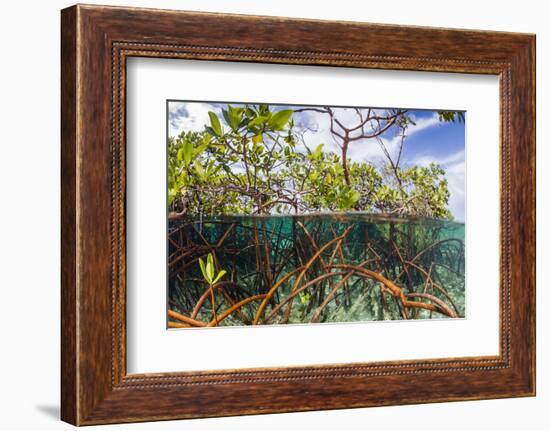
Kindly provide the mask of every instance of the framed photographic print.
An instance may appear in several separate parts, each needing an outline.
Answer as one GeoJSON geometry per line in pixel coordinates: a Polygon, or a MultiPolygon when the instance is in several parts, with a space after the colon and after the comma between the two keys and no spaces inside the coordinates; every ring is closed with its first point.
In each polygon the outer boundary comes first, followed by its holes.
{"type": "Polygon", "coordinates": [[[464,213],[464,112],[376,108],[187,102],[168,100],[169,129],[168,148],[168,328],[386,320],[465,316],[464,213]],[[442,163],[434,162],[435,147],[441,154],[442,163]],[[416,142],[414,136],[421,132],[424,140],[416,142]],[[219,316],[223,302],[226,311],[219,316]]]}
{"type": "Polygon", "coordinates": [[[79,5],[62,10],[62,420],[80,425],[526,396],[535,395],[535,234],[534,35],[79,5]]]}

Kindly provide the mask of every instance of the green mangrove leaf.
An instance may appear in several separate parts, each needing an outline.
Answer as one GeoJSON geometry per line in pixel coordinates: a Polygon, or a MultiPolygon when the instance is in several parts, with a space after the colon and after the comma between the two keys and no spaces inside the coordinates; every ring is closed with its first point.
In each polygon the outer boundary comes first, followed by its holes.
{"type": "Polygon", "coordinates": [[[228,125],[230,125],[230,121],[229,114],[227,110],[223,109],[222,112],[223,117],[228,125]]]}
{"type": "Polygon", "coordinates": [[[193,145],[191,141],[184,141],[184,142],[181,149],[184,163],[188,166],[191,162],[193,153],[193,145]]]}
{"type": "Polygon", "coordinates": [[[199,257],[199,263],[202,274],[205,280],[210,283],[210,282],[205,264],[205,263],[202,258],[199,257]]]}
{"type": "Polygon", "coordinates": [[[288,109],[279,111],[273,115],[269,121],[269,126],[275,130],[281,130],[285,127],[293,113],[293,110],[288,109]]]}
{"type": "Polygon", "coordinates": [[[217,275],[213,281],[213,284],[217,283],[226,273],[226,271],[222,269],[217,275]]]}
{"type": "Polygon", "coordinates": [[[207,174],[204,168],[201,163],[197,160],[195,160],[194,164],[193,164],[195,172],[202,181],[205,181],[207,178],[207,174]]]}
{"type": "Polygon", "coordinates": [[[228,107],[228,114],[227,118],[229,126],[231,127],[233,131],[237,131],[240,125],[242,118],[242,110],[238,108],[233,108],[230,104],[228,107]]]}
{"type": "Polygon", "coordinates": [[[318,160],[321,158],[324,145],[322,142],[321,144],[319,144],[311,154],[311,159],[314,160],[318,160]]]}
{"type": "Polygon", "coordinates": [[[209,252],[207,259],[206,269],[209,276],[210,281],[212,281],[214,277],[215,273],[215,268],[212,254],[210,253],[209,252]]]}
{"type": "Polygon", "coordinates": [[[265,116],[258,116],[252,120],[248,123],[248,128],[253,129],[251,128],[258,127],[263,127],[268,118],[265,116]]]}
{"type": "Polygon", "coordinates": [[[217,136],[221,136],[222,134],[222,129],[221,124],[217,116],[214,112],[210,111],[208,113],[211,123],[211,128],[213,131],[217,136]]]}

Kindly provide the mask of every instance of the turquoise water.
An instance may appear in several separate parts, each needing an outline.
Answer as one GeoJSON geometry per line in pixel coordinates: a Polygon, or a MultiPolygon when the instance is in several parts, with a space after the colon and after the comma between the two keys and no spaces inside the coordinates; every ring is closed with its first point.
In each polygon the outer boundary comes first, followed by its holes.
{"type": "Polygon", "coordinates": [[[213,254],[217,270],[227,271],[214,291],[216,316],[222,315],[236,304],[245,303],[218,323],[223,326],[258,324],[282,324],[463,317],[465,312],[464,224],[441,220],[414,218],[391,218],[373,214],[351,213],[295,216],[230,216],[196,219],[186,218],[169,222],[168,261],[168,308],[204,323],[213,322],[211,297],[201,299],[209,287],[201,273],[198,258],[213,254]],[[415,304],[407,305],[409,301],[426,303],[430,309],[415,304]]]}

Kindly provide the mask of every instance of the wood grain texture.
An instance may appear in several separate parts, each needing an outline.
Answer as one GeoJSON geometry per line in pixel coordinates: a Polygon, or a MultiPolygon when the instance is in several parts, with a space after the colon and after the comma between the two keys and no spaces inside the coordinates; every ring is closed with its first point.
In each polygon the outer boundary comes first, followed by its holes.
{"type": "Polygon", "coordinates": [[[79,5],[62,11],[62,419],[76,425],[326,409],[534,395],[535,389],[535,172],[534,101],[535,39],[533,35],[243,16],[79,5]],[[342,66],[351,67],[494,74],[501,78],[501,251],[500,354],[496,357],[445,358],[430,360],[258,369],[127,375],[125,351],[125,151],[126,58],[136,56],[231,61],[342,66]]]}
{"type": "Polygon", "coordinates": [[[61,336],[61,417],[65,420],[72,423],[77,422],[78,397],[77,392],[77,338],[76,259],[77,252],[76,247],[76,128],[76,66],[77,62],[76,37],[77,31],[76,8],[71,8],[62,15],[61,36],[61,138],[62,142],[61,153],[61,248],[62,261],[61,272],[61,311],[62,315],[61,336]]]}

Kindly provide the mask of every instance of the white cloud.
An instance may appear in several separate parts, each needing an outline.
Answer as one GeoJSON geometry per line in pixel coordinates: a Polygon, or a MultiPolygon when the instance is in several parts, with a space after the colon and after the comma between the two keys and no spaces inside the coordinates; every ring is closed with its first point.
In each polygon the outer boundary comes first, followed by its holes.
{"type": "Polygon", "coordinates": [[[220,108],[208,103],[196,102],[169,102],[169,136],[176,136],[183,131],[202,131],[205,125],[211,124],[208,114],[209,111],[213,111],[218,114],[222,113],[220,108]]]}

